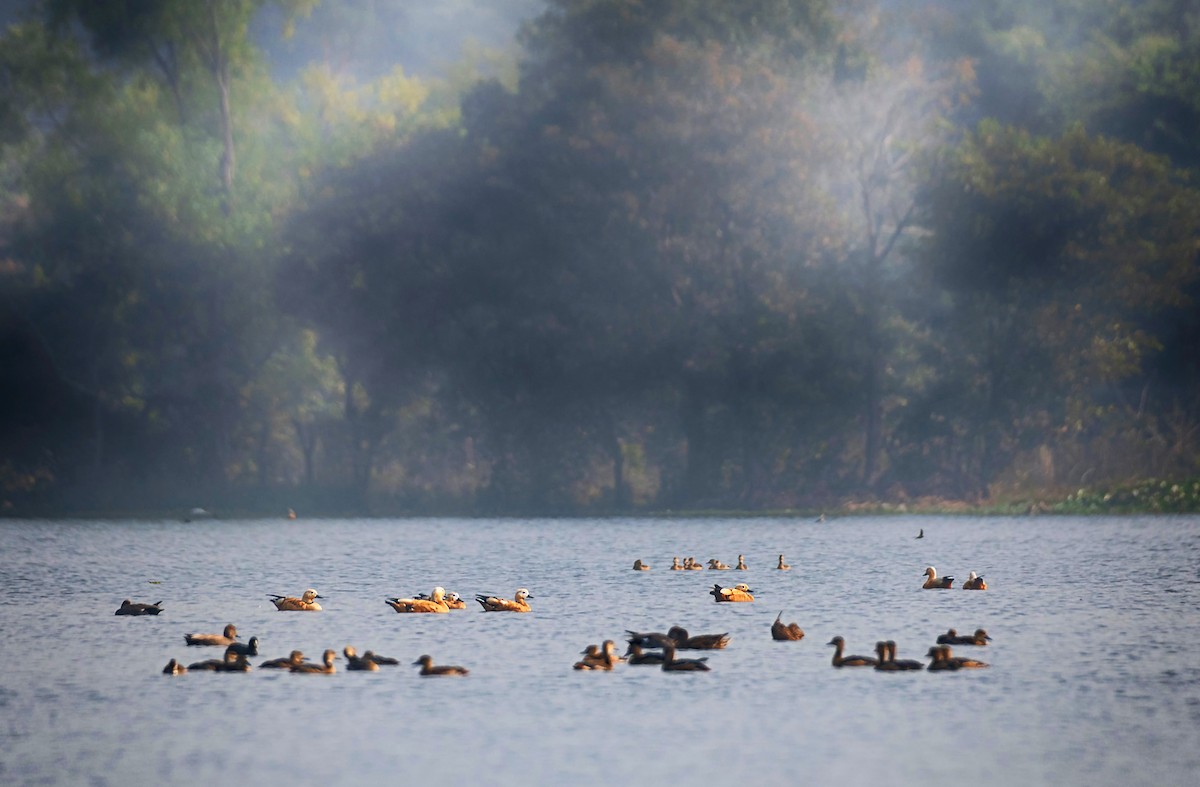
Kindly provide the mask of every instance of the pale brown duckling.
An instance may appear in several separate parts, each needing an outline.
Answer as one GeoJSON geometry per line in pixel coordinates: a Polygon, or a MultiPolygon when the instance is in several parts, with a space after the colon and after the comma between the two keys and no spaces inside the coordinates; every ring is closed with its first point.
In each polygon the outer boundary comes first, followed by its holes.
{"type": "Polygon", "coordinates": [[[927,577],[922,589],[951,589],[954,577],[949,575],[939,578],[934,567],[928,566],[923,574],[927,577]]]}
{"type": "Polygon", "coordinates": [[[343,654],[347,662],[347,669],[353,671],[379,671],[379,665],[374,661],[365,657],[358,657],[356,649],[352,646],[348,645],[343,648],[343,654]]]}
{"type": "Polygon", "coordinates": [[[684,566],[682,565],[678,556],[675,556],[670,570],[677,571],[684,570],[684,566]]]}
{"type": "Polygon", "coordinates": [[[804,631],[794,622],[786,625],[781,622],[782,610],[777,617],[776,621],[772,624],[771,629],[772,638],[777,641],[797,641],[802,639],[805,635],[804,631]]]}
{"type": "Polygon", "coordinates": [[[311,588],[304,591],[301,597],[287,597],[274,594],[267,594],[278,611],[321,611],[322,607],[317,603],[316,599],[323,599],[316,590],[311,588]]]}
{"type": "Polygon", "coordinates": [[[709,594],[713,596],[715,601],[719,603],[740,602],[754,602],[753,592],[746,583],[740,583],[731,588],[722,586],[715,584],[709,594]]]}
{"type": "Polygon", "coordinates": [[[671,641],[667,644],[677,649],[683,650],[688,649],[722,649],[726,647],[731,639],[729,633],[696,635],[691,637],[687,630],[678,626],[673,626],[668,631],[667,635],[671,641]]]}
{"type": "Polygon", "coordinates": [[[533,598],[526,588],[518,588],[512,601],[501,597],[491,596],[481,594],[476,596],[476,600],[482,607],[484,612],[530,612],[531,608],[526,599],[533,598]]]}
{"type": "Polygon", "coordinates": [[[188,646],[218,646],[227,647],[235,642],[238,636],[237,630],[234,624],[230,623],[225,626],[223,634],[201,633],[193,633],[183,635],[188,646]]]}
{"type": "Polygon", "coordinates": [[[156,615],[160,614],[162,610],[161,604],[161,600],[153,604],[135,603],[128,599],[124,599],[113,615],[124,616],[133,616],[156,615]]]}
{"type": "Polygon", "coordinates": [[[441,586],[434,587],[430,597],[398,598],[392,598],[386,599],[386,603],[398,613],[448,613],[449,607],[445,602],[446,591],[441,586]]]}
{"type": "Polygon", "coordinates": [[[708,561],[708,568],[711,570],[728,570],[731,568],[727,565],[714,558],[708,561]]]}
{"type": "Polygon", "coordinates": [[[705,570],[704,565],[695,561],[694,556],[686,558],[684,566],[686,570],[695,570],[693,571],[705,570]]]}
{"type": "Polygon", "coordinates": [[[963,585],[963,589],[970,590],[986,590],[988,589],[987,585],[982,576],[978,575],[973,571],[971,571],[963,585]]]}
{"type": "Polygon", "coordinates": [[[577,670],[612,670],[614,666],[625,659],[615,654],[615,643],[611,640],[606,640],[602,646],[590,645],[584,652],[584,658],[572,667],[577,670]]]}
{"type": "Polygon", "coordinates": [[[323,663],[319,665],[306,662],[291,666],[291,672],[303,674],[333,674],[337,671],[333,661],[338,658],[337,652],[331,649],[326,649],[323,654],[323,663]]]}
{"type": "Polygon", "coordinates": [[[427,655],[422,655],[418,660],[412,663],[422,667],[419,674],[423,676],[465,676],[469,674],[469,670],[460,666],[444,665],[434,666],[431,656],[427,655]]]}
{"type": "Polygon", "coordinates": [[[398,659],[377,654],[370,650],[368,650],[363,654],[362,658],[370,660],[381,666],[394,666],[399,664],[398,659]]]}
{"type": "Polygon", "coordinates": [[[847,656],[843,656],[844,640],[841,636],[836,636],[827,644],[835,647],[835,651],[832,661],[834,667],[842,667],[875,666],[879,660],[869,657],[856,655],[847,656]]]}
{"type": "Polygon", "coordinates": [[[906,659],[902,660],[897,660],[896,656],[897,652],[897,646],[895,641],[889,640],[885,642],[887,649],[887,659],[890,664],[894,665],[893,669],[902,671],[909,670],[919,670],[923,669],[925,665],[919,661],[906,659]]]}
{"type": "Polygon", "coordinates": [[[697,659],[675,659],[675,647],[668,645],[664,647],[664,659],[662,665],[663,671],[710,671],[710,667],[706,664],[707,658],[705,657],[697,659]]]}
{"type": "Polygon", "coordinates": [[[187,668],[180,664],[176,659],[172,658],[162,670],[163,674],[174,675],[183,674],[187,672],[187,668]]]}
{"type": "Polygon", "coordinates": [[[777,566],[777,570],[790,570],[791,566],[785,562],[783,554],[780,554],[778,560],[777,566]]]}
{"type": "Polygon", "coordinates": [[[639,558],[635,560],[633,566],[633,570],[638,571],[648,571],[651,567],[645,563],[639,558]]]}
{"type": "Polygon", "coordinates": [[[737,565],[735,566],[735,570],[749,570],[745,562],[743,555],[739,554],[738,557],[737,565]]]}
{"type": "Polygon", "coordinates": [[[631,640],[625,655],[630,665],[661,665],[665,658],[662,652],[643,652],[642,647],[631,640]]]}
{"type": "Polygon", "coordinates": [[[288,657],[272,659],[264,662],[259,665],[259,669],[282,669],[289,670],[306,662],[302,652],[298,650],[293,650],[288,657]]]}

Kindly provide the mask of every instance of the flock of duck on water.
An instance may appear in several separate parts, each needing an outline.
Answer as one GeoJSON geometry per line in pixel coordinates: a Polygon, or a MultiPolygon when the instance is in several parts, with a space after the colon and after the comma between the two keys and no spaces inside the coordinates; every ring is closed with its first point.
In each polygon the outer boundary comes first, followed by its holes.
{"type": "MultiPolygon", "coordinates": [[[[710,671],[706,658],[676,658],[677,650],[723,650],[730,641],[729,633],[693,635],[676,625],[664,633],[627,631],[628,649],[618,656],[614,640],[588,646],[573,669],[607,671],[622,663],[659,666],[665,671],[710,671]]],[[[931,663],[896,658],[898,645],[892,640],[875,642],[875,656],[845,655],[845,640],[837,635],[826,644],[834,647],[833,667],[871,667],[880,671],[906,671],[911,670],[950,671],[988,667],[986,662],[954,656],[951,645],[986,646],[992,639],[982,627],[970,635],[958,635],[954,628],[938,636],[926,654],[931,663]]],[[[240,643],[236,626],[230,623],[221,634],[191,633],[183,635],[187,645],[225,647],[223,657],[184,665],[173,657],[163,669],[163,673],[175,675],[191,671],[246,672],[251,669],[249,657],[258,655],[258,637],[240,643]]],[[[411,598],[392,597],[385,600],[392,609],[401,614],[443,613],[466,608],[466,602],[457,594],[438,586],[429,594],[419,594],[411,598]]],[[[308,662],[302,652],[294,649],[287,657],[271,659],[258,664],[259,669],[276,669],[305,674],[333,674],[336,670],[337,651],[326,649],[319,665],[308,662]]],[[[484,612],[531,612],[529,590],[520,587],[511,599],[479,593],[474,597],[484,612]]],[[[372,671],[400,663],[396,660],[367,650],[360,656],[352,645],[342,649],[349,670],[372,671]]],[[[310,588],[298,597],[267,594],[278,611],[322,611],[317,591],[310,588]]],[[[753,590],[745,582],[726,587],[715,583],[709,593],[717,603],[754,602],[753,590]]],[[[460,666],[434,664],[431,656],[423,655],[415,662],[422,676],[466,676],[470,670],[460,666]]],[[[806,635],[797,623],[783,624],[781,611],[770,628],[775,641],[799,641],[806,635]]],[[[157,615],[163,610],[161,601],[154,604],[134,603],[126,598],[115,615],[157,615]]],[[[932,565],[925,570],[923,589],[952,590],[954,576],[939,576],[932,565]]],[[[705,566],[691,558],[674,558],[671,570],[705,570],[705,566]]],[[[986,582],[972,570],[963,590],[987,590],[986,582]]],[[[729,570],[729,566],[714,558],[707,562],[708,570],[729,570]]],[[[632,570],[649,571],[651,566],[637,558],[632,570]]],[[[743,555],[739,555],[735,570],[748,570],[743,555]]],[[[791,569],[780,553],[776,570],[791,569]]]]}

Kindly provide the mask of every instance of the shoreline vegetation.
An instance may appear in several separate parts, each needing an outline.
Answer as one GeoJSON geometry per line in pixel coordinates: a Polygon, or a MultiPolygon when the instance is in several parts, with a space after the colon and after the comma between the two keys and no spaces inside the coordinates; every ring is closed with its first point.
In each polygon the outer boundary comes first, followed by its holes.
{"type": "MultiPolygon", "coordinates": [[[[727,518],[793,518],[823,523],[851,516],[927,515],[1010,516],[1181,514],[1200,514],[1200,477],[1184,480],[1148,479],[1116,485],[1070,490],[1044,490],[1039,494],[1015,494],[979,501],[932,497],[898,500],[845,500],[826,507],[739,509],[709,508],[575,508],[559,510],[486,510],[462,506],[428,507],[382,503],[372,505],[367,511],[318,506],[294,519],[459,517],[464,518],[501,518],[514,517],[580,519],[631,517],[650,519],[727,518]]],[[[294,509],[244,503],[228,508],[217,505],[187,509],[168,507],[131,508],[127,507],[97,508],[63,506],[48,503],[28,507],[2,506],[0,519],[178,519],[186,523],[226,519],[289,518],[294,509]]]]}

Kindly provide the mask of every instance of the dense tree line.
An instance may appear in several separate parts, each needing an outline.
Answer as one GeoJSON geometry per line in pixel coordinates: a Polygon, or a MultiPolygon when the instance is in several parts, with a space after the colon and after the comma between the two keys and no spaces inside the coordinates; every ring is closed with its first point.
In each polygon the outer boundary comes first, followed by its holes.
{"type": "Polygon", "coordinates": [[[195,505],[262,510],[518,512],[648,509],[824,507],[848,500],[1055,495],[1056,490],[1134,478],[1195,476],[1200,455],[1200,187],[1200,13],[1186,0],[957,3],[950,0],[545,0],[521,29],[518,51],[479,56],[429,77],[330,55],[337,41],[355,41],[355,53],[388,51],[387,18],[402,23],[405,3],[359,6],[303,0],[162,0],[154,3],[45,0],[8,28],[0,48],[0,496],[10,511],[125,510],[195,505]]]}

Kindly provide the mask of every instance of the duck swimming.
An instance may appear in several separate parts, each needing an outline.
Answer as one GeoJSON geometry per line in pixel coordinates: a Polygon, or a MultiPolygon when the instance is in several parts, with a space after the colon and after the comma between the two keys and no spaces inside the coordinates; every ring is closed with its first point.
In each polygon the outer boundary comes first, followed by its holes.
{"type": "Polygon", "coordinates": [[[398,613],[445,613],[449,612],[449,607],[445,602],[446,591],[439,586],[434,588],[429,598],[392,598],[386,599],[386,603],[398,613]]]}
{"type": "Polygon", "coordinates": [[[965,669],[986,668],[991,665],[978,660],[962,657],[955,657],[950,646],[946,645],[942,645],[938,646],[942,651],[944,660],[957,664],[959,669],[965,669]]]}
{"type": "Polygon", "coordinates": [[[226,652],[232,652],[239,655],[250,656],[255,656],[259,655],[259,638],[255,636],[249,639],[247,643],[234,642],[227,646],[226,652]]]}
{"type": "Polygon", "coordinates": [[[180,664],[176,659],[172,658],[162,670],[163,674],[174,675],[183,674],[187,672],[187,668],[180,664]]]}
{"type": "Polygon", "coordinates": [[[326,649],[323,654],[323,663],[319,665],[305,662],[291,666],[290,671],[294,673],[305,674],[333,674],[337,671],[333,662],[338,657],[336,652],[331,649],[326,649]]]}
{"type": "Polygon", "coordinates": [[[780,554],[778,560],[777,566],[777,570],[790,570],[791,566],[785,563],[783,554],[780,554]]]}
{"type": "Polygon", "coordinates": [[[669,635],[657,632],[643,633],[627,630],[628,640],[631,646],[636,645],[642,648],[660,649],[668,645],[674,645],[675,641],[669,635]]]}
{"type": "Polygon", "coordinates": [[[927,578],[923,585],[923,589],[950,589],[954,580],[953,576],[938,577],[935,568],[931,566],[926,568],[924,574],[927,578]]]}
{"type": "Polygon", "coordinates": [[[875,666],[879,660],[870,657],[854,655],[850,656],[843,656],[844,640],[841,636],[836,636],[827,644],[835,647],[835,651],[832,661],[833,667],[875,666]]]}
{"type": "Polygon", "coordinates": [[[982,576],[977,575],[975,571],[971,571],[963,585],[963,589],[970,590],[987,590],[987,585],[982,576]]]}
{"type": "Polygon", "coordinates": [[[718,584],[714,584],[713,589],[708,594],[713,596],[716,602],[754,602],[753,592],[746,583],[740,583],[731,588],[723,587],[718,584]]]}
{"type": "Polygon", "coordinates": [[[188,665],[187,670],[192,671],[246,672],[250,670],[250,664],[244,655],[237,654],[227,650],[222,659],[212,659],[188,665]]]}
{"type": "Polygon", "coordinates": [[[631,641],[625,655],[630,665],[661,665],[665,658],[664,654],[659,652],[653,652],[649,653],[643,652],[642,647],[635,642],[631,641]]]}
{"type": "Polygon", "coordinates": [[[711,570],[729,570],[730,567],[726,564],[725,564],[714,558],[708,561],[708,568],[711,570]]]}
{"type": "Polygon", "coordinates": [[[469,670],[460,666],[443,665],[437,666],[433,665],[431,656],[427,655],[422,655],[418,660],[412,663],[422,667],[419,674],[423,676],[465,676],[469,674],[469,670]]]}
{"type": "Polygon", "coordinates": [[[991,639],[985,630],[981,628],[976,630],[973,634],[960,636],[955,629],[951,628],[944,634],[938,636],[936,640],[937,644],[986,646],[991,639]]]}
{"type": "Polygon", "coordinates": [[[888,662],[893,665],[895,670],[919,670],[923,669],[925,665],[919,661],[906,659],[904,660],[897,660],[896,656],[897,652],[897,647],[895,641],[889,640],[885,642],[888,662]]]}
{"type": "Polygon", "coordinates": [[[499,611],[512,612],[530,612],[531,608],[526,599],[533,598],[526,588],[518,588],[515,593],[513,600],[481,594],[475,596],[485,612],[495,612],[499,611]]]}
{"type": "Polygon", "coordinates": [[[293,650],[287,658],[278,658],[266,661],[259,665],[259,669],[284,669],[289,670],[304,663],[305,658],[302,652],[298,650],[293,650]]]}
{"type": "Polygon", "coordinates": [[[749,570],[745,562],[743,555],[739,554],[738,557],[738,561],[735,570],[749,570]]]}
{"type": "Polygon", "coordinates": [[[315,601],[322,598],[315,590],[310,588],[304,591],[300,598],[292,597],[286,597],[274,594],[267,594],[271,599],[277,610],[282,611],[321,611],[322,607],[315,601]]]}
{"type": "Polygon", "coordinates": [[[358,657],[355,647],[347,645],[343,650],[343,654],[347,661],[347,669],[354,671],[379,671],[379,665],[373,660],[365,657],[358,657]]]}
{"type": "Polygon", "coordinates": [[[128,616],[159,615],[162,611],[161,600],[153,604],[137,603],[132,602],[128,599],[124,599],[113,615],[128,616]]]}
{"type": "Polygon", "coordinates": [[[706,664],[707,658],[705,657],[697,659],[675,659],[675,648],[670,645],[664,646],[664,659],[662,665],[663,671],[710,671],[710,667],[706,664]]]}
{"type": "Polygon", "coordinates": [[[771,629],[772,638],[777,641],[797,641],[802,639],[805,635],[803,631],[796,623],[784,624],[781,622],[782,610],[777,617],[776,621],[772,624],[771,629]]]}
{"type": "Polygon", "coordinates": [[[678,556],[675,556],[670,570],[677,571],[684,570],[684,566],[682,565],[678,556]]]}
{"type": "Polygon", "coordinates": [[[731,636],[727,633],[690,636],[687,630],[678,626],[673,626],[668,631],[667,636],[671,642],[665,644],[681,650],[689,649],[722,649],[726,647],[731,636]]]}
{"type": "Polygon", "coordinates": [[[640,571],[646,571],[650,570],[650,566],[646,564],[640,559],[635,559],[633,566],[633,570],[640,571]]]}
{"type": "Polygon", "coordinates": [[[227,647],[235,642],[238,636],[236,626],[232,623],[225,625],[223,634],[195,633],[183,635],[188,646],[223,646],[227,647]]]}
{"type": "Polygon", "coordinates": [[[572,666],[576,670],[612,670],[614,666],[625,659],[615,654],[615,643],[611,640],[606,640],[600,648],[592,644],[584,652],[584,658],[572,666]]]}
{"type": "Polygon", "coordinates": [[[689,557],[685,559],[684,566],[685,570],[705,570],[704,565],[697,563],[693,557],[689,557]]]}

